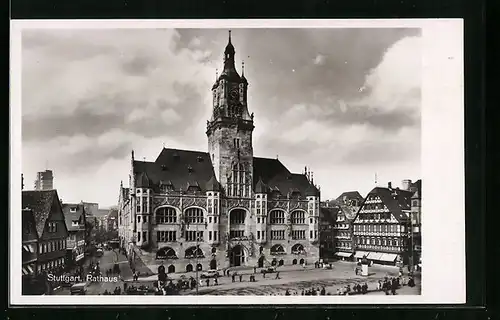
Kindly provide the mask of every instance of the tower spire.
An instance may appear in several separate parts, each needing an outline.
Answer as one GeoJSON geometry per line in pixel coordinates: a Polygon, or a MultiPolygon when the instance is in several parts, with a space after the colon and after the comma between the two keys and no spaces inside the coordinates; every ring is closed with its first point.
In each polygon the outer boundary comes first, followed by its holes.
{"type": "Polygon", "coordinates": [[[229,37],[228,35],[228,40],[230,44],[231,42],[231,30],[229,30],[228,33],[229,37]]]}

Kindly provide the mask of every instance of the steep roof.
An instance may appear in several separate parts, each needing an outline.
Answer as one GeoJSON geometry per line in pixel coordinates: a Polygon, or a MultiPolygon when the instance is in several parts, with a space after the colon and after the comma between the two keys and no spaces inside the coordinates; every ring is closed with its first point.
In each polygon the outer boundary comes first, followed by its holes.
{"type": "Polygon", "coordinates": [[[342,201],[345,196],[347,200],[357,199],[361,201],[364,199],[358,191],[346,191],[348,192],[344,192],[335,200],[340,201],[342,201]]]}
{"type": "Polygon", "coordinates": [[[36,224],[32,210],[28,209],[23,209],[22,212],[22,226],[23,230],[22,235],[22,241],[38,240],[38,235],[36,229],[36,224]],[[31,232],[26,232],[28,230],[31,232]]]}
{"type": "Polygon", "coordinates": [[[391,189],[379,187],[375,187],[369,194],[375,194],[381,199],[383,203],[399,222],[408,219],[407,215],[402,210],[410,210],[412,192],[404,190],[396,189],[391,189]]]}
{"type": "Polygon", "coordinates": [[[212,176],[210,180],[207,182],[206,187],[205,189],[208,191],[220,191],[220,185],[215,176],[212,176]]]}
{"type": "Polygon", "coordinates": [[[211,161],[208,153],[204,152],[163,148],[155,162],[134,161],[134,173],[136,176],[136,187],[149,187],[159,192],[160,182],[164,183],[168,182],[172,184],[174,190],[179,191],[182,187],[182,190],[186,190],[188,185],[198,185],[202,191],[206,191],[207,183],[213,175],[215,176],[211,161]],[[146,184],[146,178],[148,183],[146,184]]]}
{"type": "Polygon", "coordinates": [[[62,204],[62,209],[65,219],[66,224],[68,231],[75,231],[79,230],[80,226],[73,226],[72,223],[74,221],[80,221],[81,218],[84,213],[84,206],[80,204],[62,204]],[[72,212],[71,208],[75,208],[75,212],[72,212]]]}
{"type": "Polygon", "coordinates": [[[309,193],[319,194],[319,190],[310,182],[304,174],[298,174],[292,173],[277,159],[263,158],[253,157],[253,175],[254,191],[260,179],[268,187],[275,190],[278,189],[282,195],[285,195],[292,192],[297,191],[303,196],[309,193]]]}
{"type": "Polygon", "coordinates": [[[422,186],[420,178],[419,180],[413,183],[412,184],[410,189],[412,190],[413,194],[412,198],[421,198],[422,194],[422,186]]]}
{"type": "Polygon", "coordinates": [[[43,233],[46,221],[49,216],[55,199],[58,200],[57,190],[32,190],[22,191],[22,208],[24,209],[28,208],[28,209],[32,210],[36,225],[36,230],[39,237],[41,237],[43,233]]]}
{"type": "MultiPolygon", "coordinates": [[[[141,187],[148,186],[158,192],[161,184],[171,185],[175,191],[186,190],[189,186],[199,188],[203,192],[215,187],[208,183],[215,175],[209,153],[196,151],[163,148],[155,162],[138,161],[134,161],[134,172],[136,179],[136,186],[141,187]]],[[[318,194],[319,190],[313,185],[312,185],[304,174],[297,174],[291,173],[278,159],[261,158],[253,157],[253,185],[254,191],[260,178],[269,188],[278,189],[283,196],[290,192],[299,192],[303,195],[310,193],[318,194]]]]}

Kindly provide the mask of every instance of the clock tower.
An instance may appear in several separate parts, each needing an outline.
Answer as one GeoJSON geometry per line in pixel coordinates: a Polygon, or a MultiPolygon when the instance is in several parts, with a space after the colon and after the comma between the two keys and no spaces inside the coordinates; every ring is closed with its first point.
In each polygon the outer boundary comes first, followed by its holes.
{"type": "Polygon", "coordinates": [[[218,75],[212,88],[213,102],[213,110],[211,118],[207,123],[208,150],[217,179],[222,186],[227,197],[248,198],[252,197],[253,165],[253,156],[252,135],[254,127],[253,120],[253,114],[249,114],[247,103],[247,93],[248,83],[244,75],[244,66],[242,65],[242,76],[238,74],[235,65],[235,50],[231,40],[231,31],[229,31],[229,40],[224,52],[223,71],[218,75]]]}

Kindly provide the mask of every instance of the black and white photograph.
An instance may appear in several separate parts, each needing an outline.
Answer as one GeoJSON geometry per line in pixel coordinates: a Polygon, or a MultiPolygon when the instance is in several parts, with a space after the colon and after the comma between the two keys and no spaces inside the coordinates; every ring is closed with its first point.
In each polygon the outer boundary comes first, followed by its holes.
{"type": "Polygon", "coordinates": [[[14,25],[12,57],[19,65],[12,72],[11,122],[20,124],[11,137],[18,148],[10,155],[18,161],[11,171],[16,204],[11,206],[11,290],[21,303],[74,304],[188,304],[405,303],[461,301],[465,291],[464,211],[463,196],[463,83],[460,21],[410,21],[313,21],[309,23],[244,21],[110,22],[34,22],[14,25]],[[442,197],[456,199],[443,204],[442,197]]]}

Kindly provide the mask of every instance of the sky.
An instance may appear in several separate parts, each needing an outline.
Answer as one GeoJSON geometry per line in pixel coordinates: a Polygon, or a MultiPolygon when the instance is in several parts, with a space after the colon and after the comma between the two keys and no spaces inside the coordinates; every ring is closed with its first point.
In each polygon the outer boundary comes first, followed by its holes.
{"type": "MultiPolygon", "coordinates": [[[[37,171],[49,169],[54,171],[54,186],[64,202],[96,202],[104,208],[117,204],[121,179],[127,187],[131,153],[134,149],[136,160],[154,161],[163,147],[207,151],[206,123],[211,113],[211,88],[222,67],[223,52],[228,40],[228,29],[24,29],[22,37],[22,169],[25,180],[25,189],[32,189],[37,171]]],[[[244,59],[246,77],[249,83],[248,96],[249,111],[254,113],[255,128],[253,142],[254,156],[277,158],[293,172],[303,172],[306,165],[313,172],[314,182],[320,187],[322,200],[335,198],[345,191],[357,190],[364,196],[377,185],[386,186],[389,181],[398,187],[403,179],[421,179],[421,33],[419,29],[389,28],[332,29],[232,29],[232,42],[236,51],[236,64],[239,72],[244,59]]]]}

